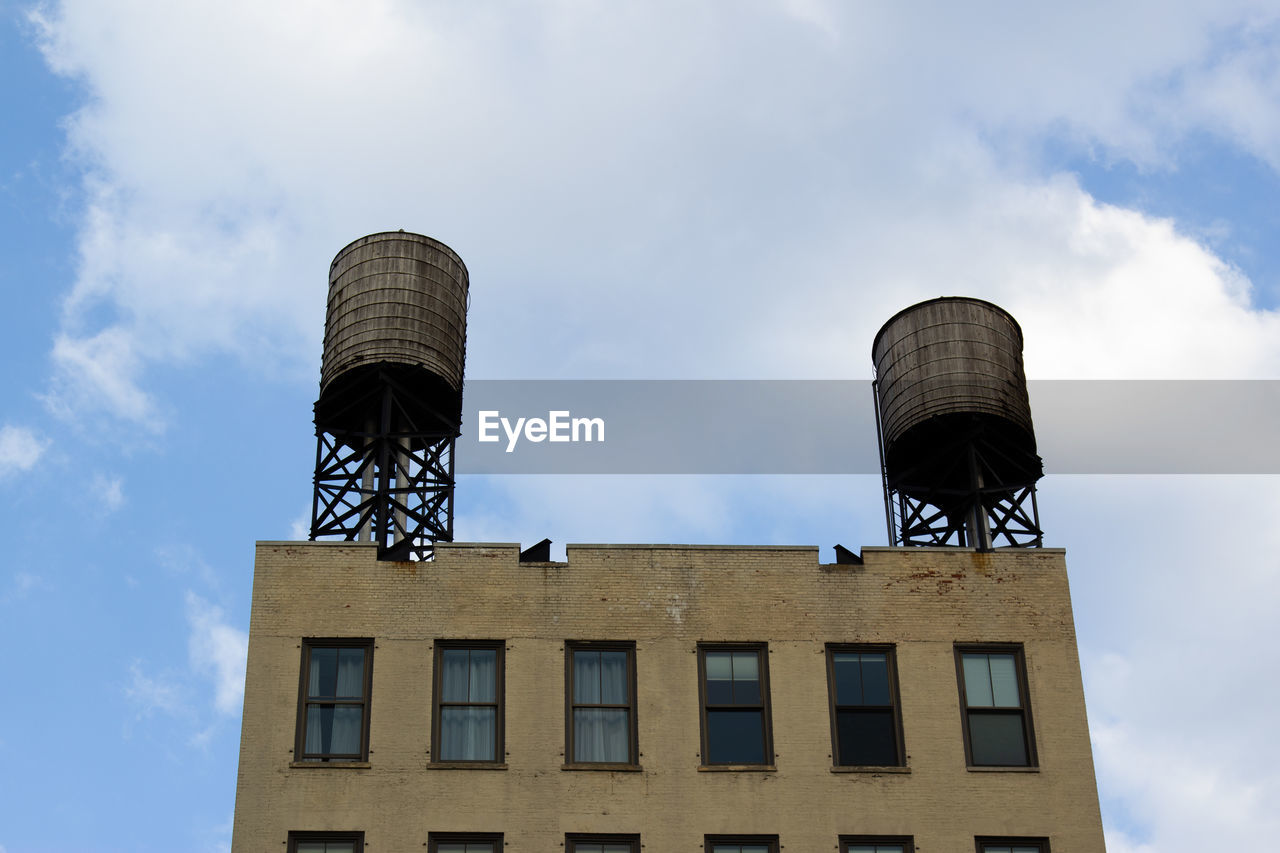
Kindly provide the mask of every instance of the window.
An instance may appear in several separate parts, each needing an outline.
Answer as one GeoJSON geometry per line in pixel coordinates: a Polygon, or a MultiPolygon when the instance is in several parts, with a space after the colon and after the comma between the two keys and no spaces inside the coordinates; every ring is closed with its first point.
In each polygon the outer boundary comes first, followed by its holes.
{"type": "Polygon", "coordinates": [[[364,762],[368,756],[369,710],[373,640],[331,639],[303,640],[302,667],[295,758],[306,762],[364,762]]]}
{"type": "Polygon", "coordinates": [[[850,646],[828,645],[827,650],[829,693],[831,706],[834,764],[840,766],[903,766],[901,723],[898,708],[895,659],[893,646],[850,646]]]}
{"type": "Polygon", "coordinates": [[[779,853],[778,836],[707,836],[705,840],[705,853],[779,853]]]}
{"type": "Polygon", "coordinates": [[[840,836],[840,853],[914,853],[913,838],[906,836],[883,837],[875,836],[840,836]]]}
{"type": "Polygon", "coordinates": [[[634,686],[634,644],[570,643],[566,647],[567,741],[566,762],[634,765],[639,762],[636,736],[634,686]]]}
{"type": "Polygon", "coordinates": [[[503,845],[503,837],[501,833],[428,833],[428,853],[502,853],[503,845]]]}
{"type": "Polygon", "coordinates": [[[708,765],[741,764],[772,765],[773,759],[768,703],[767,652],[764,644],[699,646],[699,672],[701,687],[703,764],[708,765]]]}
{"type": "Polygon", "coordinates": [[[566,853],[640,853],[640,835],[601,835],[567,834],[565,845],[566,853]]]}
{"type": "Polygon", "coordinates": [[[1049,853],[1049,847],[1048,840],[1044,838],[1012,838],[980,837],[976,839],[977,853],[1049,853]]]}
{"type": "Polygon", "coordinates": [[[956,654],[964,722],[964,738],[968,763],[972,766],[1036,766],[1022,648],[1014,645],[957,647],[956,654]]]}
{"type": "Polygon", "coordinates": [[[287,853],[360,853],[363,849],[363,832],[290,832],[288,836],[287,853]]]}
{"type": "Polygon", "coordinates": [[[503,667],[503,643],[486,641],[459,643],[437,641],[435,658],[433,762],[501,762],[503,755],[502,681],[503,667]]]}

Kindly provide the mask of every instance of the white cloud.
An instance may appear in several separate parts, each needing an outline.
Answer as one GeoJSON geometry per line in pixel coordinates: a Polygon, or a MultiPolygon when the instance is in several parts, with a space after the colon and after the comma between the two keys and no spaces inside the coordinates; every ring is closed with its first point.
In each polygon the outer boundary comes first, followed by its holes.
{"type": "Polygon", "coordinates": [[[187,544],[168,544],[157,546],[154,550],[155,558],[165,570],[176,575],[195,575],[210,589],[218,589],[221,583],[221,579],[217,571],[207,563],[197,549],[187,544]]]}
{"type": "Polygon", "coordinates": [[[96,414],[106,414],[157,432],[163,428],[152,397],[139,386],[142,365],[137,342],[130,331],[120,327],[110,327],[83,338],[61,333],[55,340],[51,356],[54,369],[53,380],[44,400],[52,411],[59,416],[71,418],[96,414]]]}
{"type": "Polygon", "coordinates": [[[49,440],[40,437],[31,429],[7,424],[0,428],[0,477],[31,470],[38,462],[49,446],[49,440]]]}
{"type": "Polygon", "coordinates": [[[1280,742],[1270,736],[1280,685],[1259,675],[1280,670],[1272,616],[1280,607],[1280,564],[1270,557],[1280,549],[1280,534],[1269,520],[1280,510],[1280,484],[1275,477],[1161,477],[1060,477],[1047,480],[1041,492],[1041,516],[1050,534],[1064,528],[1090,534],[1066,543],[1098,776],[1109,827],[1117,842],[1134,850],[1185,851],[1244,844],[1280,827],[1271,803],[1280,787],[1280,742]],[[1240,512],[1222,511],[1235,506],[1250,508],[1240,512]]]}
{"type": "Polygon", "coordinates": [[[42,576],[33,573],[24,571],[18,571],[13,574],[11,587],[7,591],[0,595],[0,604],[6,604],[10,602],[25,599],[34,589],[48,588],[48,584],[42,576]]]}
{"type": "Polygon", "coordinates": [[[313,511],[306,509],[290,523],[290,538],[295,541],[300,541],[308,539],[310,532],[311,515],[313,511]]]}
{"type": "Polygon", "coordinates": [[[163,676],[153,678],[144,673],[140,661],[134,661],[130,667],[130,681],[124,692],[127,698],[137,707],[139,717],[147,717],[159,712],[173,715],[182,714],[185,710],[182,685],[171,678],[163,676]]]}
{"type": "Polygon", "coordinates": [[[96,474],[91,483],[91,492],[97,505],[102,512],[109,513],[119,510],[124,504],[126,500],[123,489],[123,479],[119,477],[111,477],[101,474],[96,474]]]}
{"type": "Polygon", "coordinates": [[[222,610],[189,591],[186,596],[187,616],[190,629],[188,648],[191,665],[196,672],[212,678],[215,692],[214,707],[220,714],[235,715],[240,713],[243,697],[248,638],[247,633],[227,624],[222,610]]]}

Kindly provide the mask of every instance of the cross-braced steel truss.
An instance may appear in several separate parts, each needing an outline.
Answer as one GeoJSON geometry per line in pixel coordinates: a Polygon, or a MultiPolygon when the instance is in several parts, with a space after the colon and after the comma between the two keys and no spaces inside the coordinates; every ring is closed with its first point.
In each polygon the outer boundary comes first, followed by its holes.
{"type": "Polygon", "coordinates": [[[882,455],[882,470],[891,544],[907,546],[963,546],[986,550],[997,546],[1040,547],[1044,541],[1039,522],[1035,485],[1040,473],[1040,461],[1032,449],[1020,448],[988,434],[982,421],[975,421],[969,428],[936,438],[910,465],[887,463],[882,455]]]}
{"type": "Polygon", "coordinates": [[[895,544],[903,545],[964,546],[986,549],[1002,545],[1021,547],[1041,547],[1043,534],[1039,526],[1034,484],[1016,489],[986,490],[963,496],[934,494],[924,498],[899,490],[890,490],[889,499],[894,518],[895,544]]]}
{"type": "Polygon", "coordinates": [[[364,430],[317,426],[317,455],[310,539],[339,536],[349,541],[371,541],[379,544],[379,560],[430,559],[435,541],[452,541],[452,498],[454,490],[454,430],[422,430],[401,404],[397,386],[387,382],[380,390],[379,418],[368,417],[364,430]]]}

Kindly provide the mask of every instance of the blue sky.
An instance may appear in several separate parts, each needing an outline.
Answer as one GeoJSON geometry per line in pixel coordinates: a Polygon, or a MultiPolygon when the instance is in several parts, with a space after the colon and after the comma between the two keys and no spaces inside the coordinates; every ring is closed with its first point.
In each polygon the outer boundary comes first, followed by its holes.
{"type": "MultiPolygon", "coordinates": [[[[364,233],[405,227],[449,242],[472,272],[467,374],[476,378],[869,378],[871,336],[898,308],[938,294],[976,295],[1006,306],[1023,324],[1032,378],[1280,378],[1280,19],[1272,2],[1133,2],[1016,9],[997,4],[859,5],[806,0],[699,5],[652,3],[441,4],[309,2],[77,2],[1,5],[0,217],[5,239],[0,498],[10,526],[0,566],[0,624],[16,689],[0,713],[0,753],[14,781],[0,805],[0,851],[225,849],[229,841],[254,540],[293,538],[308,513],[326,271],[336,250],[364,233]]],[[[1121,853],[1242,847],[1279,830],[1280,744],[1275,737],[1280,489],[1275,477],[1048,477],[1040,490],[1048,542],[1067,548],[1109,849],[1121,853]]],[[[880,485],[872,477],[466,477],[456,497],[461,540],[658,541],[883,545],[880,485]]]]}

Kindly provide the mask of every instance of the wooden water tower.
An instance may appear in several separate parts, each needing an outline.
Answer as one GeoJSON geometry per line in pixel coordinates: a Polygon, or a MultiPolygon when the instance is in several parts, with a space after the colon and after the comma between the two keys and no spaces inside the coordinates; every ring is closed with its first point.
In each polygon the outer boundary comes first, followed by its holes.
{"type": "Polygon", "coordinates": [[[1039,547],[1042,543],[1034,488],[1044,471],[1035,443],[1022,360],[1023,332],[1012,316],[992,303],[966,297],[944,297],[912,305],[892,317],[878,332],[873,345],[877,416],[890,543],[896,545],[956,545],[988,550],[996,546],[1039,547]]]}
{"type": "Polygon", "coordinates": [[[315,407],[317,454],[310,539],[340,537],[347,540],[377,542],[380,560],[426,559],[434,543],[453,539],[454,443],[460,432],[468,286],[467,268],[453,250],[432,238],[400,231],[373,234],[352,242],[336,255],[330,269],[320,395],[315,407]]]}

